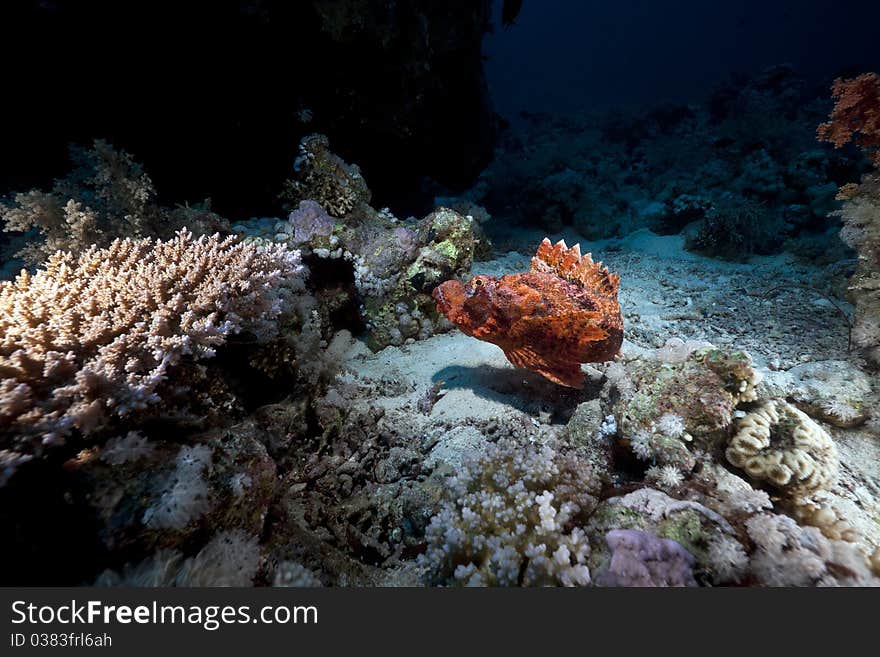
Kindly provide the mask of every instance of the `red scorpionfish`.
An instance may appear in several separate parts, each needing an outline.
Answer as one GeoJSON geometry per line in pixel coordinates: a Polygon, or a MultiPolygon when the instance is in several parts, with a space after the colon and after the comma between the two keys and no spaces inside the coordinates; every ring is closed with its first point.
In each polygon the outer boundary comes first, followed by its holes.
{"type": "Polygon", "coordinates": [[[563,240],[553,245],[545,238],[532,259],[530,272],[500,277],[476,276],[466,284],[451,279],[436,287],[432,294],[440,311],[465,334],[498,345],[512,364],[538,373],[557,384],[581,389],[585,380],[580,363],[609,361],[619,354],[623,338],[623,321],[617,298],[620,277],[592,261],[591,254],[581,255],[579,245],[568,248],[563,240]]]}

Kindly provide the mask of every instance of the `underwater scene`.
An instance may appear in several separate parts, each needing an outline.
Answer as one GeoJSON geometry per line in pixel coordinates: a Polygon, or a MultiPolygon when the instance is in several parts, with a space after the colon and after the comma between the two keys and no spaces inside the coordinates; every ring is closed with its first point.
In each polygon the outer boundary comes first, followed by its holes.
{"type": "Polygon", "coordinates": [[[445,587],[451,586],[790,587],[880,585],[880,178],[880,2],[699,2],[519,0],[248,0],[213,2],[23,1],[0,7],[6,40],[0,45],[6,89],[0,151],[0,584],[32,586],[445,587]]]}

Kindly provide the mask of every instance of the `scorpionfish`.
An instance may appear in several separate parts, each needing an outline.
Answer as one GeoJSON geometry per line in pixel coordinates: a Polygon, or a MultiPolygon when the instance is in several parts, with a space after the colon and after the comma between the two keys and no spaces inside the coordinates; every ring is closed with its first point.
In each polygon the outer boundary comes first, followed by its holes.
{"type": "Polygon", "coordinates": [[[557,384],[582,389],[584,378],[580,363],[609,361],[619,354],[623,338],[623,321],[617,298],[620,277],[592,260],[591,254],[581,255],[579,245],[568,248],[563,240],[554,245],[545,238],[532,259],[530,271],[498,278],[484,275],[474,277],[466,285],[453,279],[442,283],[432,293],[439,310],[465,334],[498,345],[512,364],[538,373],[557,384]]]}

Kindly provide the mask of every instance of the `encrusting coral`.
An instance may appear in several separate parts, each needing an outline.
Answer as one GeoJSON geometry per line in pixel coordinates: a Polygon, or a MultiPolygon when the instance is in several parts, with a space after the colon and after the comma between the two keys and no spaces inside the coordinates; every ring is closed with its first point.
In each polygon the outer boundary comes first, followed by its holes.
{"type": "MultiPolygon", "coordinates": [[[[694,441],[705,449],[720,439],[731,424],[738,404],[755,399],[755,387],[761,378],[746,353],[737,351],[730,352],[697,344],[683,344],[675,348],[671,344],[656,351],[656,358],[638,360],[625,366],[619,362],[609,367],[606,396],[614,399],[612,409],[620,437],[639,459],[689,472],[696,463],[690,444],[694,441]]],[[[663,474],[666,481],[672,481],[672,472],[657,470],[651,476],[663,474]]]]}
{"type": "Polygon", "coordinates": [[[260,340],[269,340],[279,330],[275,321],[287,307],[294,293],[303,289],[304,270],[297,253],[280,246],[265,248],[218,236],[195,238],[184,229],[169,241],[119,239],[105,249],[92,247],[77,257],[61,251],[51,256],[43,269],[32,275],[24,270],[15,281],[0,283],[0,430],[3,447],[28,454],[61,441],[73,433],[90,434],[115,418],[138,415],[159,402],[171,370],[185,360],[196,361],[213,356],[230,335],[247,331],[260,340]]]}
{"type": "Polygon", "coordinates": [[[692,571],[695,558],[677,542],[667,538],[660,538],[643,531],[628,529],[616,529],[607,533],[605,539],[612,552],[612,556],[607,570],[595,578],[598,586],[637,587],[662,586],[678,587],[697,585],[692,571]]]}
{"type": "Polygon", "coordinates": [[[880,580],[872,572],[870,562],[847,542],[826,539],[815,527],[800,527],[791,517],[766,513],[754,515],[746,523],[747,534],[756,546],[750,560],[750,571],[757,584],[765,586],[879,586],[880,580]]]}
{"type": "Polygon", "coordinates": [[[579,245],[568,248],[563,240],[553,246],[546,237],[532,260],[530,272],[500,277],[476,276],[466,286],[454,279],[437,286],[432,293],[439,309],[466,334],[499,346],[513,365],[532,370],[557,384],[579,388],[583,386],[582,362],[598,362],[612,360],[619,352],[623,339],[623,321],[617,298],[619,277],[593,261],[590,254],[581,255],[579,245]]]}
{"type": "Polygon", "coordinates": [[[140,165],[126,152],[118,150],[103,140],[95,140],[91,148],[71,147],[71,158],[75,167],[66,177],[56,180],[50,192],[34,191],[15,195],[10,204],[0,204],[0,218],[4,223],[3,230],[14,232],[37,232],[41,239],[30,242],[18,255],[31,264],[38,264],[59,249],[78,254],[94,244],[105,246],[116,238],[143,237],[170,238],[179,228],[187,228],[195,234],[207,234],[229,228],[223,217],[210,212],[210,202],[166,208],[157,203],[156,192],[151,179],[140,165]]]}
{"type": "Polygon", "coordinates": [[[310,199],[317,201],[327,212],[336,217],[344,217],[360,206],[369,204],[371,194],[357,166],[348,164],[329,150],[329,141],[325,135],[313,134],[303,138],[300,143],[298,156],[294,164],[296,177],[286,182],[282,198],[291,201],[310,199]]]}

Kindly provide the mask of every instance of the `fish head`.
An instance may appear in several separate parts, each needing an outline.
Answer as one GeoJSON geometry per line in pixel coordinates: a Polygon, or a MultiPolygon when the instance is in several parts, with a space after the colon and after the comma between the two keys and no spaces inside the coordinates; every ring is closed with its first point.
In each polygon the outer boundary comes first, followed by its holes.
{"type": "Polygon", "coordinates": [[[467,283],[463,284],[456,280],[449,280],[436,287],[432,294],[437,304],[438,310],[463,331],[469,334],[484,324],[494,311],[496,307],[495,297],[497,284],[499,279],[489,276],[476,276],[467,283]]]}

